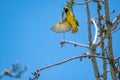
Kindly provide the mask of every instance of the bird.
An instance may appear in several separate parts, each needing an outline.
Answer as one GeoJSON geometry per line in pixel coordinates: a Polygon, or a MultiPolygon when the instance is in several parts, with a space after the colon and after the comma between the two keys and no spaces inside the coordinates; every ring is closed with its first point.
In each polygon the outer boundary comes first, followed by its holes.
{"type": "Polygon", "coordinates": [[[51,29],[53,31],[59,33],[63,33],[71,30],[71,25],[67,20],[65,17],[64,19],[54,25],[51,29]]]}
{"type": "Polygon", "coordinates": [[[66,7],[65,6],[64,10],[66,14],[66,20],[70,23],[72,31],[72,33],[76,33],[79,29],[79,25],[77,20],[73,13],[69,10],[71,9],[69,9],[66,7]]]}

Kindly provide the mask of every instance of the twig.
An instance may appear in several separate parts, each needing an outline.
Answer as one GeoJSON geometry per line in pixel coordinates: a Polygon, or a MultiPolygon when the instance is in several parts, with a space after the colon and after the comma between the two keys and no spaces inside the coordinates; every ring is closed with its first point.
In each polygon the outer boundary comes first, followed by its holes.
{"type": "MultiPolygon", "coordinates": [[[[103,80],[107,80],[107,60],[103,59],[103,80]]],[[[107,52],[106,54],[106,49],[104,47],[104,43],[103,41],[101,45],[102,51],[102,56],[106,56],[107,52]]],[[[107,58],[108,58],[108,57],[107,56],[107,58]]]]}
{"type": "Polygon", "coordinates": [[[0,75],[0,78],[4,77],[5,75],[9,76],[13,78],[19,78],[22,74],[23,73],[27,70],[27,69],[26,65],[22,70],[21,67],[20,63],[15,63],[11,66],[13,67],[9,69],[8,68],[3,71],[0,75]]]}
{"type": "Polygon", "coordinates": [[[118,80],[120,80],[120,64],[118,60],[117,72],[118,72],[118,80]]]}
{"type": "Polygon", "coordinates": [[[90,58],[95,57],[103,59],[109,59],[107,57],[99,55],[87,53],[87,52],[83,54],[82,55],[73,57],[60,62],[53,64],[51,64],[42,68],[37,69],[34,73],[31,73],[35,76],[34,77],[33,79],[31,77],[30,80],[37,80],[38,80],[38,79],[40,75],[40,73],[41,71],[55,66],[60,65],[65,63],[76,59],[80,59],[88,57],[90,58]]]}
{"type": "MultiPolygon", "coordinates": [[[[103,33],[104,35],[103,31],[103,27],[101,21],[101,12],[100,11],[102,7],[100,3],[101,2],[97,2],[97,7],[98,21],[98,25],[100,28],[100,38],[104,36],[103,33]]],[[[103,80],[107,80],[107,65],[106,67],[107,63],[107,60],[105,59],[103,59],[103,75],[102,73],[103,77],[103,80]]],[[[101,44],[102,56],[106,56],[105,51],[106,49],[104,47],[104,40],[101,40],[101,43],[99,44],[101,44]]]]}
{"type": "Polygon", "coordinates": [[[108,59],[107,58],[100,55],[92,54],[85,53],[83,54],[82,55],[73,57],[60,62],[53,64],[47,66],[39,69],[41,71],[48,68],[55,66],[60,65],[64,63],[68,62],[72,60],[78,59],[79,57],[79,59],[89,57],[95,57],[104,59],[108,59]]]}
{"type": "Polygon", "coordinates": [[[103,59],[109,59],[107,57],[99,55],[93,54],[86,53],[82,54],[83,55],[73,57],[60,62],[53,64],[47,66],[39,69],[41,71],[49,68],[55,66],[60,65],[64,63],[68,62],[72,60],[78,59],[79,57],[79,59],[89,57],[95,57],[103,59]]]}
{"type": "Polygon", "coordinates": [[[114,60],[117,61],[120,59],[120,55],[119,57],[114,60]]]}
{"type": "Polygon", "coordinates": [[[106,35],[102,36],[94,45],[96,47],[100,45],[106,37],[106,35]]]}
{"type": "MultiPolygon", "coordinates": [[[[91,29],[91,25],[90,21],[91,23],[90,18],[90,12],[89,7],[87,2],[86,5],[86,9],[87,17],[88,29],[88,37],[89,47],[93,46],[92,45],[92,37],[91,29]]],[[[89,0],[84,0],[87,1],[89,0]]]]}
{"type": "Polygon", "coordinates": [[[65,43],[72,44],[75,46],[86,47],[84,48],[89,48],[89,46],[87,45],[74,42],[66,40],[61,40],[60,44],[63,46],[65,43]]]}
{"type": "Polygon", "coordinates": [[[120,28],[120,26],[117,25],[120,23],[120,13],[119,13],[116,18],[112,21],[112,30],[111,28],[112,33],[113,33],[119,30],[120,28]]]}
{"type": "Polygon", "coordinates": [[[113,27],[118,23],[120,22],[120,12],[112,22],[113,25],[111,26],[113,26],[112,30],[116,29],[113,27]]]}
{"type": "Polygon", "coordinates": [[[98,29],[97,25],[95,21],[95,19],[91,19],[92,22],[95,28],[95,34],[94,39],[92,43],[95,44],[97,42],[98,36],[98,29]]]}
{"type": "Polygon", "coordinates": [[[112,33],[114,33],[118,31],[119,29],[120,31],[120,27],[119,25],[116,29],[112,30],[112,33]]]}
{"type": "Polygon", "coordinates": [[[88,1],[77,3],[78,2],[74,2],[75,5],[81,5],[91,2],[93,0],[88,0],[88,1]]]}
{"type": "MultiPolygon", "coordinates": [[[[92,40],[91,27],[90,14],[89,5],[90,4],[86,3],[86,11],[87,15],[88,27],[88,40],[90,49],[90,53],[93,54],[95,54],[95,49],[92,44],[92,40]]],[[[99,72],[97,62],[94,56],[93,58],[91,58],[92,63],[94,71],[94,72],[96,79],[96,80],[100,80],[99,75],[100,77],[99,72]]],[[[87,1],[89,0],[84,0],[87,1]]]]}
{"type": "Polygon", "coordinates": [[[93,0],[93,2],[104,2],[104,0],[93,0]]]}
{"type": "Polygon", "coordinates": [[[34,76],[34,78],[29,78],[29,80],[38,80],[40,76],[40,70],[36,70],[36,72],[32,73],[34,76]]]}
{"type": "Polygon", "coordinates": [[[108,50],[109,56],[110,68],[111,72],[112,80],[116,80],[116,77],[115,64],[113,52],[112,45],[112,34],[111,33],[112,25],[109,24],[110,21],[109,10],[108,0],[104,0],[104,2],[105,8],[104,6],[105,11],[106,23],[107,28],[108,42],[108,50]]]}

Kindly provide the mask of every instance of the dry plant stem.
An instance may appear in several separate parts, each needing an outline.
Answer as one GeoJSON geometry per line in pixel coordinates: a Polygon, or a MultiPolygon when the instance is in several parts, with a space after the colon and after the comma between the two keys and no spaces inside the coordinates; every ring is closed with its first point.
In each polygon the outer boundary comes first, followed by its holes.
{"type": "Polygon", "coordinates": [[[95,19],[91,19],[92,22],[95,28],[95,34],[94,39],[92,43],[93,44],[95,44],[97,42],[98,36],[98,30],[97,23],[96,25],[95,19]]]}
{"type": "Polygon", "coordinates": [[[87,1],[79,3],[75,2],[73,3],[76,5],[83,5],[92,1],[93,0],[87,0],[87,1]]]}
{"type": "Polygon", "coordinates": [[[68,62],[72,60],[85,58],[88,57],[92,57],[90,58],[95,57],[97,57],[103,59],[107,59],[107,58],[100,55],[91,54],[86,53],[82,54],[83,55],[73,57],[60,62],[53,64],[47,66],[39,69],[39,71],[41,71],[49,68],[55,66],[60,65],[64,63],[68,62]]]}
{"type": "MultiPolygon", "coordinates": [[[[1,78],[5,76],[8,76],[14,78],[20,78],[23,72],[24,73],[27,69],[26,65],[24,68],[25,69],[20,69],[18,68],[18,69],[14,67],[18,67],[17,65],[21,63],[16,63],[12,65],[12,68],[8,68],[3,71],[0,75],[0,79],[1,78]]],[[[20,67],[22,66],[18,66],[20,67]]]]}
{"type": "Polygon", "coordinates": [[[81,47],[88,48],[89,50],[89,46],[84,44],[81,44],[79,43],[66,40],[61,40],[60,44],[61,42],[61,46],[62,45],[66,43],[71,44],[75,46],[80,46],[81,47]]]}
{"type": "MultiPolygon", "coordinates": [[[[103,80],[107,80],[107,62],[104,58],[103,61],[103,80]]],[[[104,42],[102,42],[101,45],[102,52],[102,56],[106,57],[105,56],[107,55],[105,55],[104,42]]]]}
{"type": "MultiPolygon", "coordinates": [[[[87,2],[86,4],[86,8],[87,18],[88,22],[87,20],[88,24],[88,40],[90,49],[90,53],[93,54],[95,54],[95,50],[92,44],[92,39],[91,28],[91,24],[90,26],[91,22],[90,19],[90,15],[89,6],[87,2]]],[[[95,58],[96,57],[92,57],[91,59],[94,71],[94,75],[95,73],[96,80],[102,80],[98,77],[99,75],[98,76],[99,72],[97,62],[95,58]]],[[[89,0],[84,0],[87,1],[89,0]]]]}
{"type": "Polygon", "coordinates": [[[118,31],[119,29],[120,31],[120,27],[119,25],[116,29],[112,30],[112,33],[114,33],[118,31]]]}
{"type": "Polygon", "coordinates": [[[114,60],[116,61],[120,59],[120,55],[119,57],[114,60]]]}
{"type": "MultiPolygon", "coordinates": [[[[100,36],[101,38],[104,34],[103,35],[103,30],[101,22],[101,16],[100,18],[101,14],[100,12],[101,8],[100,2],[97,2],[97,7],[98,21],[98,25],[100,28],[100,36]]],[[[107,66],[107,62],[104,58],[103,60],[103,80],[107,80],[107,69],[106,64],[107,66]]],[[[102,52],[102,56],[107,56],[105,54],[104,41],[105,40],[101,40],[101,43],[98,45],[101,45],[102,52]]]]}
{"type": "Polygon", "coordinates": [[[120,12],[112,22],[113,26],[113,27],[118,23],[120,22],[120,12]]]}
{"type": "Polygon", "coordinates": [[[99,46],[106,37],[106,35],[105,35],[101,37],[100,38],[94,45],[94,47],[95,47],[99,46]]]}
{"type": "Polygon", "coordinates": [[[112,22],[112,30],[111,28],[112,32],[113,33],[119,30],[120,28],[120,26],[117,25],[120,23],[120,12],[112,22]]]}
{"type": "MultiPolygon", "coordinates": [[[[88,29],[88,39],[89,47],[93,46],[92,45],[92,37],[91,29],[91,25],[90,21],[91,23],[90,19],[90,15],[89,6],[87,2],[86,5],[86,9],[87,17],[88,29]]],[[[88,0],[84,0],[86,1],[88,0]]]]}
{"type": "Polygon", "coordinates": [[[111,32],[112,26],[108,23],[110,22],[109,11],[108,0],[104,0],[104,4],[105,8],[104,6],[105,10],[106,24],[107,28],[108,40],[108,55],[109,53],[108,57],[109,55],[110,68],[111,72],[112,80],[116,80],[116,76],[115,67],[114,57],[112,47],[112,37],[111,32]]]}
{"type": "Polygon", "coordinates": [[[76,59],[80,59],[80,60],[87,57],[90,58],[94,57],[104,59],[109,59],[106,57],[101,55],[91,54],[87,52],[83,54],[82,55],[73,57],[60,62],[46,66],[42,68],[35,70],[37,71],[32,74],[34,74],[34,78],[32,79],[31,77],[30,80],[38,80],[39,76],[40,76],[40,72],[43,70],[56,66],[60,65],[65,63],[76,59]]]}

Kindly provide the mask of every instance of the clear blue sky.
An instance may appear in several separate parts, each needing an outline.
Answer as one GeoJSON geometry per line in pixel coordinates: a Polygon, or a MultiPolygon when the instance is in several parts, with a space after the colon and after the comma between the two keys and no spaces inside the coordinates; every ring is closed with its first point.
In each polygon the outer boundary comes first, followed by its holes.
{"type": "MultiPolygon", "coordinates": [[[[53,1],[45,0],[0,0],[0,72],[1,72],[7,67],[11,67],[11,64],[17,61],[21,63],[24,65],[28,66],[28,70],[24,73],[20,79],[16,79],[8,77],[5,77],[1,79],[4,80],[29,80],[29,77],[33,77],[31,73],[32,72],[33,72],[37,69],[48,65],[54,63],[58,62],[71,57],[79,55],[89,50],[79,47],[75,47],[71,45],[66,45],[62,49],[59,43],[63,38],[63,34],[57,34],[51,31],[50,28],[56,23],[60,20],[62,10],[64,6],[66,0],[51,0],[53,1]]],[[[40,80],[95,80],[93,72],[92,66],[89,59],[84,59],[81,61],[78,59],[59,66],[53,67],[45,70],[41,72],[41,75],[40,80]]],[[[87,28],[86,21],[85,6],[83,5],[81,6],[74,6],[74,12],[78,20],[80,27],[80,31],[76,34],[71,34],[71,32],[65,33],[65,38],[68,40],[75,41],[81,43],[88,44],[87,41],[87,28]]],[[[115,55],[116,56],[118,56],[120,51],[120,31],[113,34],[114,38],[113,40],[113,44],[115,55]]],[[[113,20],[116,15],[120,12],[119,0],[109,0],[110,2],[110,12],[115,9],[115,13],[111,15],[111,20],[113,20]]],[[[96,16],[95,11],[96,13],[95,5],[93,2],[91,5],[92,17],[96,16]]],[[[77,0],[75,1],[79,1],[81,0],[77,0]]]]}

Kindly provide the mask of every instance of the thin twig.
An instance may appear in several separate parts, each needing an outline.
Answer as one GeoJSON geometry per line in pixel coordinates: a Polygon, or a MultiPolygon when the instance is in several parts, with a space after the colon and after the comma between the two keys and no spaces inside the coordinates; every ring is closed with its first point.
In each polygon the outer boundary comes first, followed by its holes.
{"type": "MultiPolygon", "coordinates": [[[[87,17],[88,29],[88,37],[89,47],[93,46],[92,45],[92,38],[91,27],[90,14],[89,6],[87,2],[86,5],[86,9],[87,17]]],[[[84,0],[87,1],[89,0],[84,0]]]]}
{"type": "Polygon", "coordinates": [[[91,54],[88,52],[87,52],[83,54],[82,55],[73,57],[60,62],[54,63],[56,64],[51,64],[42,68],[37,69],[34,73],[32,73],[34,76],[34,78],[28,78],[31,80],[38,80],[39,76],[40,76],[40,72],[43,70],[56,66],[60,65],[73,60],[78,59],[86,58],[86,57],[90,58],[94,57],[104,59],[109,59],[106,57],[101,55],[91,54]]]}
{"type": "Polygon", "coordinates": [[[96,47],[100,45],[106,37],[106,35],[102,36],[94,45],[96,47]]]}
{"type": "Polygon", "coordinates": [[[120,12],[112,22],[113,26],[112,24],[113,27],[112,30],[113,30],[115,25],[120,22],[120,12]]]}
{"type": "Polygon", "coordinates": [[[95,44],[97,42],[98,36],[98,29],[97,25],[95,21],[95,19],[91,19],[92,22],[95,28],[95,34],[94,39],[92,43],[95,44]]]}
{"type": "Polygon", "coordinates": [[[72,44],[75,46],[81,46],[79,47],[89,48],[89,46],[87,45],[74,42],[66,40],[61,40],[60,44],[63,46],[65,43],[72,44]]]}
{"type": "Polygon", "coordinates": [[[119,26],[114,30],[111,32],[114,33],[118,31],[119,29],[120,31],[120,26],[119,26]]]}
{"type": "Polygon", "coordinates": [[[120,13],[119,13],[116,18],[112,21],[112,30],[111,28],[112,33],[116,32],[117,31],[120,29],[120,26],[118,26],[120,22],[120,13]]]}
{"type": "Polygon", "coordinates": [[[92,54],[85,53],[83,54],[82,55],[73,57],[60,62],[53,64],[47,66],[39,69],[41,71],[49,68],[55,66],[60,65],[64,63],[68,62],[72,60],[78,59],[79,57],[79,59],[89,57],[95,57],[103,59],[108,59],[105,57],[100,55],[92,54]]]}
{"type": "Polygon", "coordinates": [[[13,78],[17,78],[21,77],[22,73],[24,73],[27,69],[26,65],[22,70],[21,68],[23,67],[19,64],[21,63],[16,62],[18,63],[14,63],[12,66],[12,68],[8,68],[6,69],[0,74],[0,78],[5,77],[3,76],[8,76],[13,78]]]}
{"type": "Polygon", "coordinates": [[[114,60],[116,61],[120,59],[120,55],[119,57],[114,60]]]}
{"type": "Polygon", "coordinates": [[[104,2],[104,0],[93,0],[93,2],[104,2]]]}
{"type": "Polygon", "coordinates": [[[79,2],[81,3],[74,2],[75,5],[81,5],[91,2],[93,0],[87,0],[89,1],[79,2]]]}

